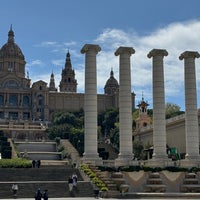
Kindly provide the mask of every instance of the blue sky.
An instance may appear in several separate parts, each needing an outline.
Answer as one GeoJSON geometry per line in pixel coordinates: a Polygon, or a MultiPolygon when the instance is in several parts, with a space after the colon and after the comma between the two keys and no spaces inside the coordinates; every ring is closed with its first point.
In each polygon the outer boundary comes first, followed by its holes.
{"type": "MultiPolygon", "coordinates": [[[[187,50],[196,51],[200,51],[200,0],[175,0],[171,1],[151,0],[103,0],[99,1],[95,0],[36,0],[32,1],[24,0],[1,0],[0,25],[0,45],[3,46],[7,41],[7,36],[11,23],[15,34],[15,41],[21,49],[25,57],[27,63],[26,68],[32,81],[43,80],[49,83],[51,71],[54,71],[57,88],[61,79],[61,71],[64,66],[67,51],[70,50],[72,65],[76,74],[76,78],[78,82],[78,92],[84,92],[84,67],[85,55],[80,53],[81,48],[87,43],[92,44],[98,44],[102,49],[97,56],[97,70],[98,92],[103,94],[103,89],[107,79],[109,78],[111,68],[113,68],[115,78],[119,81],[119,58],[113,54],[119,46],[126,46],[133,47],[136,52],[131,58],[131,67],[132,89],[136,95],[136,104],[142,97],[142,93],[152,108],[152,60],[147,58],[147,54],[154,48],[166,49],[170,55],[164,58],[165,82],[165,102],[174,103],[178,105],[184,110],[185,99],[184,96],[184,62],[179,60],[179,55],[187,50]]],[[[198,108],[200,108],[200,59],[196,59],[197,92],[198,108]]]]}

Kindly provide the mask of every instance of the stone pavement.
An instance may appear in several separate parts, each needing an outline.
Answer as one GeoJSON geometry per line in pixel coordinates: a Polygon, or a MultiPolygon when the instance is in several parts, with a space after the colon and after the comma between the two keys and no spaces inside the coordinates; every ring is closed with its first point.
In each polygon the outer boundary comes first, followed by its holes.
{"type": "MultiPolygon", "coordinates": [[[[92,200],[97,199],[97,198],[91,197],[82,197],[78,198],[74,197],[70,197],[66,198],[49,198],[49,200],[92,200]]],[[[156,200],[182,200],[183,198],[156,198],[156,200]]],[[[17,198],[17,200],[34,200],[34,198],[17,198]]],[[[193,200],[198,198],[185,198],[183,199],[186,200],[193,200]]],[[[118,200],[115,198],[106,198],[104,199],[112,200],[118,200]]],[[[131,199],[121,198],[124,200],[129,200],[131,199]]],[[[142,199],[144,198],[140,198],[140,200],[146,200],[146,198],[142,199]]],[[[151,197],[153,198],[147,198],[150,199],[155,200],[155,198],[151,197]]],[[[9,199],[0,199],[3,200],[11,200],[9,199]]],[[[98,198],[98,199],[102,199],[104,198],[98,198]]],[[[137,199],[139,198],[135,199],[135,200],[139,200],[137,199]]],[[[133,197],[132,200],[134,200],[133,197]]]]}

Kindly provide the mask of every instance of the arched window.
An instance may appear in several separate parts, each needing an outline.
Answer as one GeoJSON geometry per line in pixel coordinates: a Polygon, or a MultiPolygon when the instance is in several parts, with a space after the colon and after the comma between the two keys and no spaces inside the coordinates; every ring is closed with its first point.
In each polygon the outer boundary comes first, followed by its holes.
{"type": "Polygon", "coordinates": [[[13,88],[17,88],[19,86],[17,82],[14,80],[10,80],[5,83],[5,87],[13,88]]]}
{"type": "Polygon", "coordinates": [[[10,95],[9,98],[9,105],[12,106],[17,106],[18,104],[18,100],[17,95],[10,95]]]}
{"type": "Polygon", "coordinates": [[[38,96],[38,106],[43,106],[44,104],[44,98],[41,94],[39,95],[38,96]]]}
{"type": "Polygon", "coordinates": [[[24,96],[23,99],[23,106],[29,106],[29,97],[28,96],[24,96]]]}
{"type": "Polygon", "coordinates": [[[4,99],[3,95],[0,95],[0,105],[3,105],[4,103],[4,99]]]}

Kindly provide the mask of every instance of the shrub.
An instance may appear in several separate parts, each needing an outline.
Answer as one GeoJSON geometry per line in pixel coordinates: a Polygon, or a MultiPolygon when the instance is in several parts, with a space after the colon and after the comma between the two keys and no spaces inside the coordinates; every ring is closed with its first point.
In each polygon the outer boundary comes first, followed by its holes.
{"type": "Polygon", "coordinates": [[[32,166],[32,165],[31,161],[25,159],[19,158],[15,158],[13,159],[0,159],[0,168],[31,168],[32,166]]]}
{"type": "Polygon", "coordinates": [[[99,190],[104,191],[108,191],[108,188],[107,187],[103,187],[99,190]]]}

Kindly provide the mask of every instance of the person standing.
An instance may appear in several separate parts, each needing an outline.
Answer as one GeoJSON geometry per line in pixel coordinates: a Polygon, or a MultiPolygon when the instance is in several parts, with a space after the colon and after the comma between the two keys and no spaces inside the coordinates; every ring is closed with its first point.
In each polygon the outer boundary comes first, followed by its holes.
{"type": "Polygon", "coordinates": [[[37,168],[40,168],[41,162],[40,160],[37,160],[36,165],[37,163],[37,168]]]}
{"type": "Polygon", "coordinates": [[[76,188],[77,184],[78,178],[75,172],[72,176],[73,182],[73,186],[75,186],[76,188]]]}
{"type": "Polygon", "coordinates": [[[43,194],[43,198],[44,200],[48,200],[48,190],[46,189],[43,194]]]}
{"type": "Polygon", "coordinates": [[[12,190],[13,192],[14,198],[17,198],[18,186],[15,182],[12,186],[12,190]]]}
{"type": "Polygon", "coordinates": [[[34,159],[32,162],[32,167],[35,168],[36,162],[34,159]]]}
{"type": "Polygon", "coordinates": [[[68,181],[69,191],[72,192],[73,186],[73,180],[71,176],[69,176],[68,181]]]}
{"type": "Polygon", "coordinates": [[[42,194],[40,188],[38,188],[37,192],[35,194],[35,200],[41,200],[42,198],[42,194]]]}

